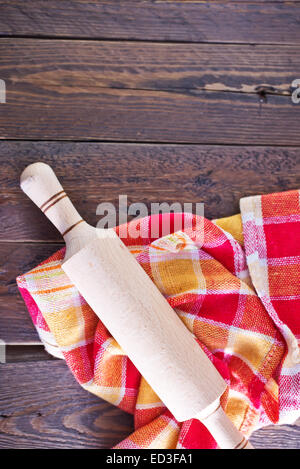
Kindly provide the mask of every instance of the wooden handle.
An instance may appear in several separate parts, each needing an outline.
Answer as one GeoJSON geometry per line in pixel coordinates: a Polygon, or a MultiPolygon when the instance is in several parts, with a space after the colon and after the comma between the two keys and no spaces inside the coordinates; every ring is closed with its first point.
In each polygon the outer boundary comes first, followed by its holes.
{"type": "Polygon", "coordinates": [[[73,205],[57,178],[51,167],[41,161],[28,166],[22,173],[20,183],[22,189],[28,196],[43,212],[63,236],[66,243],[66,252],[64,261],[71,257],[89,242],[101,235],[103,230],[97,229],[86,223],[81,217],[73,205]]]}
{"type": "Polygon", "coordinates": [[[81,217],[71,202],[50,166],[42,162],[38,162],[28,166],[23,172],[21,176],[20,183],[22,189],[28,196],[43,212],[59,231],[64,236],[75,226],[83,221],[81,217]]]}
{"type": "Polygon", "coordinates": [[[212,435],[221,449],[254,449],[250,443],[238,430],[232,422],[227,416],[223,410],[220,402],[215,410],[204,417],[200,415],[196,417],[205,425],[212,435]]]}

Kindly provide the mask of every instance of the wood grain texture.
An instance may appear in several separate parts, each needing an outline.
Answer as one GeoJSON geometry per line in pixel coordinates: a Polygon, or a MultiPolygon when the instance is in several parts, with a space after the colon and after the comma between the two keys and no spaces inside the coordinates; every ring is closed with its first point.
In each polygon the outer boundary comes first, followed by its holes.
{"type": "Polygon", "coordinates": [[[59,359],[49,354],[41,344],[37,345],[21,345],[15,343],[15,345],[6,345],[5,355],[5,359],[6,363],[32,362],[49,361],[57,360],[59,359]]]}
{"type": "Polygon", "coordinates": [[[86,392],[76,382],[64,362],[59,360],[31,363],[17,363],[0,365],[1,382],[0,389],[0,448],[108,448],[113,446],[128,435],[133,429],[132,417],[108,403],[86,392]]]}
{"type": "Polygon", "coordinates": [[[65,37],[88,38],[195,42],[213,42],[294,44],[299,42],[299,23],[300,13],[299,2],[264,1],[236,2],[229,1],[217,2],[191,2],[115,1],[70,1],[66,0],[32,1],[0,1],[0,35],[5,36],[65,37]]]}
{"type": "Polygon", "coordinates": [[[250,439],[251,442],[255,448],[260,449],[300,449],[300,420],[293,425],[269,426],[254,432],[250,439]]]}
{"type": "Polygon", "coordinates": [[[283,96],[270,96],[267,104],[260,105],[257,96],[236,93],[195,91],[192,93],[139,90],[125,90],[89,88],[87,92],[79,87],[67,93],[62,89],[39,93],[34,87],[25,91],[22,84],[14,85],[14,91],[8,92],[8,103],[0,107],[0,136],[5,139],[56,140],[89,140],[141,142],[220,144],[300,145],[300,135],[298,131],[298,124],[300,109],[291,102],[290,98],[283,96]]]}
{"type": "MultiPolygon", "coordinates": [[[[133,429],[132,417],[102,400],[86,392],[75,381],[65,363],[60,360],[28,363],[0,364],[0,448],[107,448],[111,447],[127,436],[133,429]]],[[[278,427],[274,426],[265,428],[254,433],[251,439],[256,448],[299,448],[299,425],[278,427]]]]}
{"type": "Polygon", "coordinates": [[[5,80],[7,91],[6,105],[0,105],[0,138],[5,139],[105,140],[154,142],[170,142],[236,144],[252,144],[254,135],[256,144],[300,145],[300,137],[297,126],[300,108],[292,103],[290,96],[290,85],[300,64],[300,55],[297,46],[282,47],[224,45],[217,48],[209,44],[203,45],[143,44],[79,41],[26,40],[2,39],[0,43],[0,64],[1,78],[5,80]],[[262,85],[266,85],[281,95],[270,95],[263,104],[254,91],[262,85]]]}
{"type": "Polygon", "coordinates": [[[226,91],[255,93],[257,88],[264,85],[274,88],[274,92],[289,94],[292,81],[297,77],[300,70],[300,56],[298,44],[288,46],[220,44],[178,44],[88,41],[19,39],[0,39],[0,77],[7,83],[8,101],[17,84],[19,92],[29,93],[34,89],[36,94],[56,94],[67,95],[77,90],[85,94],[98,88],[131,89],[162,91],[195,90],[226,91]]]}

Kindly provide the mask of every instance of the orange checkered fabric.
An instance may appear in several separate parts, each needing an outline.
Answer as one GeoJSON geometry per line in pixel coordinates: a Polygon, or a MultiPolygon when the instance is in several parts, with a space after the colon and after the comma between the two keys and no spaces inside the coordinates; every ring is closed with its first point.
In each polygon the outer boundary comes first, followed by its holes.
{"type": "MultiPolygon", "coordinates": [[[[169,232],[161,237],[160,228],[166,215],[158,215],[131,222],[129,227],[139,228],[144,236],[124,239],[125,244],[196,338],[228,384],[228,389],[222,399],[223,407],[236,426],[248,437],[255,429],[271,423],[291,423],[299,416],[300,402],[300,360],[299,356],[300,320],[299,310],[300,292],[299,280],[300,268],[300,211],[298,190],[285,193],[245,198],[241,202],[242,227],[240,215],[214,222],[187,214],[171,214],[169,232]],[[182,231],[173,230],[179,220],[183,225],[182,231]],[[200,225],[202,232],[200,238],[198,231],[200,225]]],[[[203,425],[195,419],[179,424],[166,408],[69,280],[61,268],[64,252],[63,248],[31,271],[18,277],[17,282],[37,330],[48,351],[64,359],[78,382],[87,390],[134,415],[135,431],[115,448],[216,448],[216,443],[203,425]]]]}

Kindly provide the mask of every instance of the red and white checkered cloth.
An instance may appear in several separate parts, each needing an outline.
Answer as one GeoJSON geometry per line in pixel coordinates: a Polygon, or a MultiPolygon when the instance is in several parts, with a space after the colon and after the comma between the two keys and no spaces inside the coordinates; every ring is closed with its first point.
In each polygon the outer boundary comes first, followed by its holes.
{"type": "Polygon", "coordinates": [[[300,338],[300,228],[299,191],[289,191],[289,192],[258,196],[242,199],[240,204],[243,224],[247,262],[254,287],[264,306],[284,338],[287,346],[286,354],[280,365],[277,375],[279,387],[279,409],[281,422],[291,423],[299,416],[300,402],[300,352],[299,348],[300,338]]]}
{"type": "MultiPolygon", "coordinates": [[[[231,225],[238,218],[213,222],[186,214],[172,214],[169,234],[159,238],[159,230],[165,216],[154,216],[129,223],[142,227],[143,234],[149,237],[123,239],[131,252],[160,290],[185,324],[194,334],[205,351],[228,383],[228,389],[223,398],[222,404],[227,414],[241,431],[248,436],[253,430],[271,423],[292,423],[300,415],[300,361],[299,350],[300,328],[300,215],[299,191],[241,199],[241,210],[245,243],[244,249],[241,232],[231,225]],[[180,218],[183,229],[174,233],[174,228],[180,218]],[[203,229],[202,237],[190,226],[203,229]],[[157,232],[157,237],[151,237],[152,232],[157,232]]],[[[179,424],[155,394],[60,268],[65,250],[60,250],[40,265],[16,280],[37,329],[48,350],[57,356],[63,357],[78,382],[87,390],[133,414],[135,418],[135,431],[119,444],[117,448],[215,448],[216,444],[204,426],[195,419],[179,424]]]]}

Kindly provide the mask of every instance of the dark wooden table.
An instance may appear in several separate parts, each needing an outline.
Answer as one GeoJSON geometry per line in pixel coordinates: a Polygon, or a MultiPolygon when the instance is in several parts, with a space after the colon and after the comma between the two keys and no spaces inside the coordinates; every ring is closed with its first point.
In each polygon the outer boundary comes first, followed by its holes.
{"type": "MultiPolygon", "coordinates": [[[[294,1],[177,1],[90,1],[86,0],[0,1],[0,78],[6,82],[6,104],[0,104],[0,264],[0,338],[7,343],[7,363],[0,365],[0,446],[14,448],[108,448],[126,436],[133,428],[132,418],[109,404],[87,393],[76,384],[64,362],[52,358],[44,352],[16,286],[15,276],[33,267],[61,246],[61,237],[19,189],[19,175],[27,164],[41,160],[53,165],[76,206],[90,223],[97,224],[96,207],[102,201],[117,203],[119,194],[128,194],[128,202],[205,202],[205,216],[212,218],[234,214],[239,210],[239,198],[248,195],[299,188],[300,146],[300,106],[291,102],[291,82],[300,76],[300,1],[294,1]]],[[[300,448],[300,428],[296,425],[266,428],[255,433],[251,439],[257,448],[300,448]]]]}

